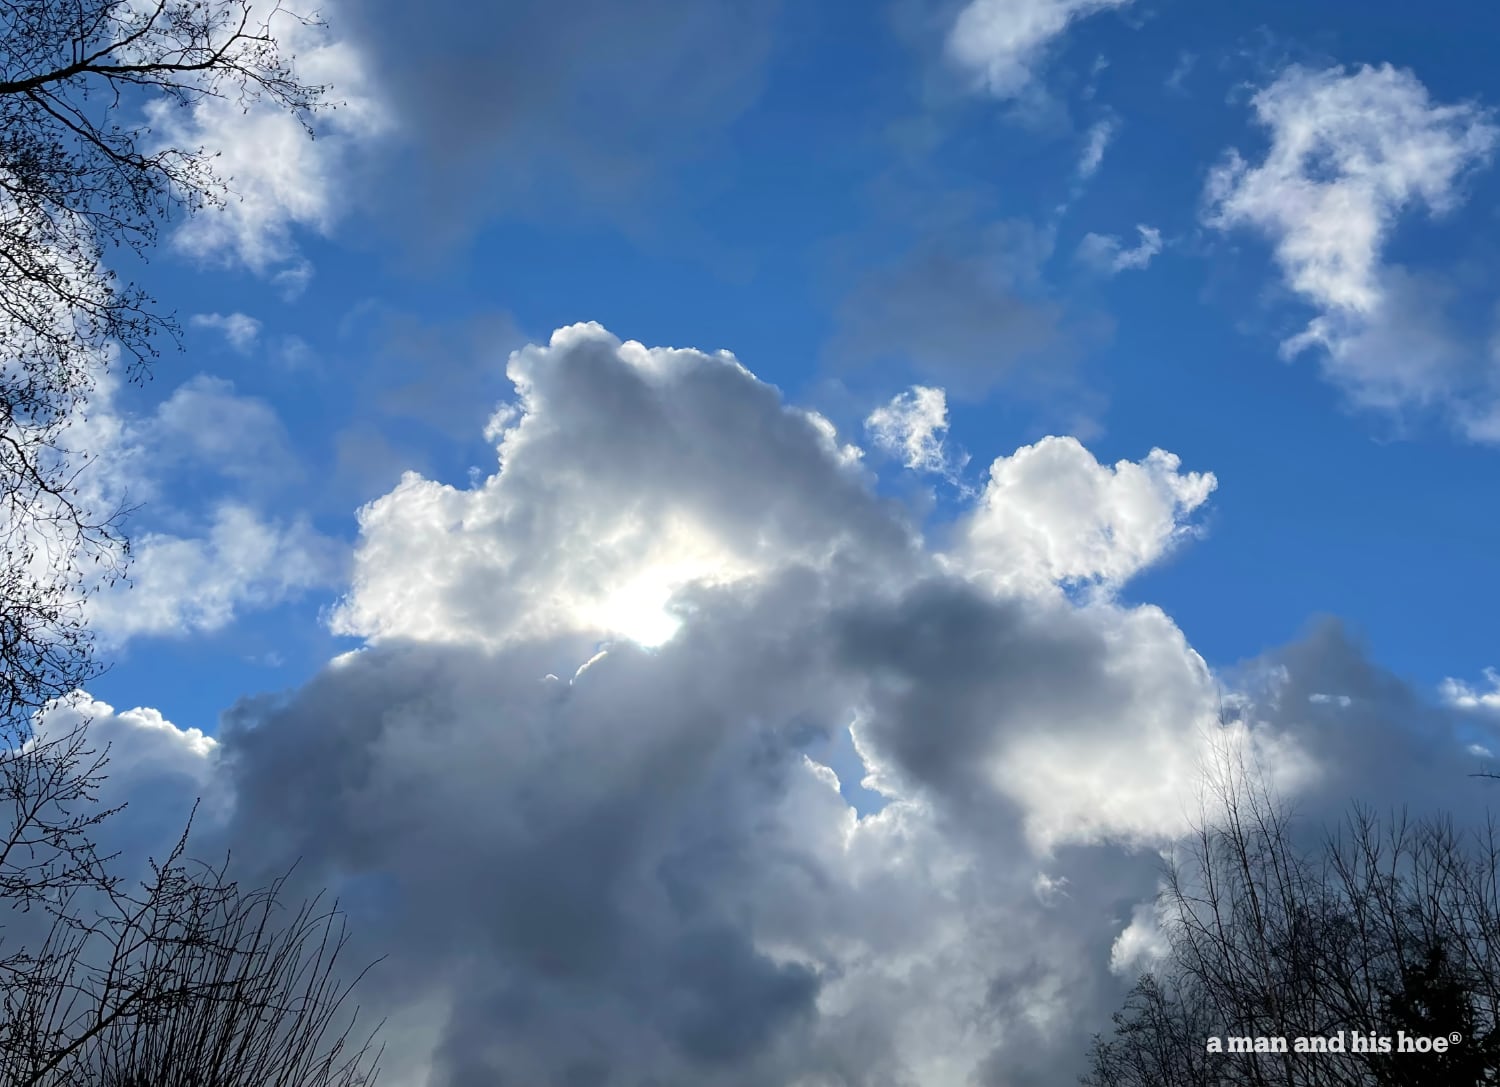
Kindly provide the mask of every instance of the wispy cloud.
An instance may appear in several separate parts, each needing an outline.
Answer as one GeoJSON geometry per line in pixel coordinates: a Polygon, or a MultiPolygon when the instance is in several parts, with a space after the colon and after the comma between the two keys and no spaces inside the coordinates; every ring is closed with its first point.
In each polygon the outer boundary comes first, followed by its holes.
{"type": "Polygon", "coordinates": [[[945,436],[949,426],[945,390],[927,386],[914,386],[870,413],[865,422],[865,429],[877,447],[900,458],[905,467],[915,471],[931,473],[952,479],[968,458],[961,454],[956,462],[946,446],[945,436]]]}
{"type": "Polygon", "coordinates": [[[1138,225],[1139,241],[1134,247],[1127,248],[1117,236],[1089,233],[1083,238],[1078,249],[1078,258],[1096,270],[1108,275],[1117,274],[1122,271],[1145,269],[1162,250],[1163,244],[1159,229],[1144,225],[1138,225]]]}
{"type": "Polygon", "coordinates": [[[213,329],[221,332],[230,346],[240,354],[249,355],[256,346],[262,326],[259,320],[238,312],[225,315],[219,313],[197,314],[191,318],[191,324],[195,327],[213,329]]]}
{"type": "Polygon", "coordinates": [[[1084,179],[1092,177],[1098,170],[1103,160],[1105,152],[1115,132],[1116,124],[1107,120],[1096,122],[1089,130],[1084,147],[1079,159],[1077,170],[1079,178],[1084,179]]]}
{"type": "Polygon", "coordinates": [[[970,77],[976,89],[1002,99],[1018,97],[1034,79],[1053,42],[1063,34],[1073,22],[1102,11],[1128,6],[1131,0],[971,0],[958,14],[947,39],[948,54],[954,63],[970,77]]]}
{"type": "Polygon", "coordinates": [[[1212,173],[1207,188],[1207,223],[1218,229],[1252,228],[1270,240],[1287,286],[1319,312],[1304,330],[1281,344],[1287,357],[1318,349],[1327,373],[1361,405],[1393,411],[1407,404],[1447,404],[1461,415],[1469,362],[1441,325],[1440,282],[1383,262],[1386,243],[1399,218],[1415,209],[1441,216],[1462,204],[1466,177],[1490,160],[1500,134],[1487,111],[1471,103],[1437,104],[1413,74],[1388,66],[1353,70],[1292,68],[1250,100],[1257,122],[1269,131],[1271,146],[1257,165],[1232,150],[1212,173]]]}

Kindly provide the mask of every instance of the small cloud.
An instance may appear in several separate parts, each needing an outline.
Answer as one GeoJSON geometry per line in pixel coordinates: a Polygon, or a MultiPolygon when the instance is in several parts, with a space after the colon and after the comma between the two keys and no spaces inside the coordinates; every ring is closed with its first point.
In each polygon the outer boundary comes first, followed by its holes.
{"type": "Polygon", "coordinates": [[[1309,703],[1321,705],[1336,705],[1341,708],[1349,708],[1352,704],[1352,699],[1346,695],[1332,695],[1324,693],[1313,693],[1308,696],[1309,703]]]}
{"type": "Polygon", "coordinates": [[[294,334],[281,336],[276,347],[274,357],[276,363],[285,370],[291,372],[307,371],[315,367],[318,361],[316,353],[306,341],[294,334]]]}
{"type": "Polygon", "coordinates": [[[293,302],[304,293],[314,273],[313,265],[305,259],[297,258],[288,266],[276,272],[271,278],[271,282],[279,291],[284,301],[293,302]]]}
{"type": "Polygon", "coordinates": [[[953,464],[945,447],[945,435],[949,426],[944,389],[917,385],[896,396],[887,404],[874,410],[865,421],[865,428],[878,448],[900,458],[908,469],[951,477],[955,471],[967,458],[962,458],[957,466],[953,464]]]}
{"type": "Polygon", "coordinates": [[[1137,225],[1140,242],[1134,248],[1126,248],[1117,236],[1090,233],[1085,236],[1078,249],[1078,258],[1096,270],[1108,275],[1118,274],[1123,271],[1145,269],[1164,247],[1159,229],[1144,225],[1137,225]]]}
{"type": "Polygon", "coordinates": [[[232,349],[243,355],[248,355],[256,346],[262,326],[259,320],[239,312],[235,312],[227,315],[216,313],[194,315],[190,320],[193,327],[215,330],[221,332],[232,349]]]}
{"type": "Polygon", "coordinates": [[[1097,172],[1109,144],[1115,132],[1115,126],[1113,122],[1106,120],[1095,123],[1088,131],[1086,142],[1077,167],[1078,176],[1082,179],[1090,178],[1097,172]]]}
{"type": "Polygon", "coordinates": [[[1183,50],[1179,55],[1178,61],[1164,83],[1168,91],[1180,94],[1186,94],[1184,82],[1196,66],[1198,59],[1197,54],[1183,50]]]}
{"type": "Polygon", "coordinates": [[[1002,100],[1019,97],[1031,84],[1051,45],[1077,20],[1101,11],[1128,6],[1131,0],[971,0],[956,17],[946,43],[950,61],[969,74],[976,88],[1002,100]]]}
{"type": "Polygon", "coordinates": [[[1482,673],[1490,689],[1477,688],[1455,678],[1447,678],[1439,685],[1439,692],[1443,701],[1453,708],[1469,712],[1500,715],[1500,670],[1488,668],[1482,673]]]}
{"type": "Polygon", "coordinates": [[[1011,590],[1051,585],[1116,587],[1158,562],[1201,531],[1191,520],[1218,485],[1212,472],[1183,472],[1180,457],[1157,448],[1138,462],[1100,463],[1076,438],[1052,436],[992,462],[987,483],[961,529],[959,548],[948,558],[951,565],[1011,590]]]}
{"type": "Polygon", "coordinates": [[[264,400],[239,394],[231,381],[202,374],[180,385],[158,408],[146,434],[159,460],[213,468],[233,479],[274,483],[295,477],[300,470],[286,431],[276,411],[264,400]]]}

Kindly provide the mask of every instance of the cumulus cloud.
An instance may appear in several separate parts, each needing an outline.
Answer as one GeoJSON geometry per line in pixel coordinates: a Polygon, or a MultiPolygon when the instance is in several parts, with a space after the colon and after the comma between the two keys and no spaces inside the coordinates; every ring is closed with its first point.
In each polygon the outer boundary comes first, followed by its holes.
{"type": "Polygon", "coordinates": [[[993,462],[988,480],[976,507],[961,525],[960,543],[951,560],[965,569],[1011,588],[1090,584],[1111,589],[1160,559],[1195,531],[1186,518],[1204,504],[1218,483],[1211,472],[1182,472],[1179,457],[1157,448],[1141,461],[1102,465],[1073,437],[1050,437],[993,462]]]}
{"type": "MultiPolygon", "coordinates": [[[[122,711],[79,690],[52,703],[33,718],[32,733],[39,741],[61,740],[80,727],[87,729],[88,746],[108,759],[98,786],[98,802],[106,809],[124,808],[91,829],[91,836],[101,857],[119,855],[114,871],[128,882],[149,876],[148,858],[163,859],[182,835],[197,804],[196,827],[207,832],[224,827],[233,807],[232,796],[217,761],[218,742],[196,727],[178,728],[157,710],[143,706],[122,711]]],[[[39,922],[14,914],[6,920],[7,940],[24,940],[29,925],[39,922]]]]}
{"type": "MultiPolygon", "coordinates": [[[[284,703],[247,702],[228,717],[222,738],[244,828],[256,825],[267,856],[304,855],[320,877],[379,887],[381,933],[404,932],[387,995],[423,1023],[410,1059],[437,1084],[477,1083],[505,1073],[547,1082],[582,1076],[756,1084],[842,1079],[893,1084],[965,1078],[1002,1051],[1036,1043],[1035,1066],[1083,1047],[1082,1005],[1114,993],[1104,967],[1122,921],[1085,903],[1144,898],[1155,873],[1125,857],[1097,865],[1068,850],[1161,839],[1184,825],[1174,798],[1194,780],[1216,718],[1208,670],[1161,611],[1013,589],[989,576],[993,542],[940,560],[900,509],[877,498],[865,463],[820,417],[788,405],[729,356],[627,344],[587,324],[514,354],[508,371],[518,393],[491,421],[499,468],[462,490],[413,476],[362,512],[354,581],[336,623],[368,642],[284,703]],[[818,749],[842,736],[860,753],[854,769],[884,805],[859,815],[818,749]]],[[[1038,563],[1041,582],[1099,568],[1120,579],[1174,534],[1159,518],[1188,513],[1208,488],[1161,453],[1142,465],[1102,469],[1078,447],[1117,509],[1120,555],[1101,543],[1090,558],[1053,562],[1024,533],[1011,561],[1038,563]]],[[[1088,519],[1065,493],[1052,511],[1042,485],[1015,509],[1061,539],[1088,519]]]]}
{"type": "MultiPolygon", "coordinates": [[[[61,736],[84,724],[96,746],[111,748],[106,781],[110,800],[127,801],[131,795],[168,788],[176,794],[173,803],[183,807],[179,815],[186,815],[187,807],[200,792],[211,789],[214,779],[212,758],[218,747],[217,741],[196,727],[178,728],[156,709],[140,707],[119,711],[105,702],[79,692],[48,707],[36,717],[36,734],[40,737],[61,736]]],[[[222,814],[224,797],[220,795],[210,807],[222,814]]],[[[157,809],[171,805],[153,804],[157,809]]]]}
{"type": "Polygon", "coordinates": [[[1319,347],[1325,371],[1361,405],[1392,410],[1409,403],[1440,404],[1458,399],[1465,392],[1464,354],[1441,327],[1431,282],[1383,262],[1385,246],[1402,215],[1419,209],[1438,216],[1460,205],[1467,176],[1490,159],[1500,133],[1487,112],[1470,103],[1437,104],[1413,74],[1388,66],[1316,71],[1294,66],[1250,100],[1257,122],[1269,131],[1271,144],[1262,162],[1252,165],[1233,150],[1209,176],[1207,223],[1220,229],[1252,228],[1269,239],[1288,287],[1319,311],[1304,331],[1281,345],[1288,357],[1319,347]]]}
{"type": "Polygon", "coordinates": [[[1171,945],[1160,911],[1154,903],[1143,903],[1136,907],[1129,923],[1116,940],[1111,950],[1110,969],[1119,976],[1134,978],[1149,970],[1169,954],[1171,945]]]}
{"type": "Polygon", "coordinates": [[[337,630],[370,638],[396,637],[488,643],[565,629],[644,635],[642,623],[661,635],[676,623],[664,610],[674,588],[693,582],[728,583],[794,559],[829,561],[848,533],[858,533],[867,551],[899,554],[910,544],[906,529],[868,503],[856,451],[837,443],[830,423],[788,406],[730,357],[619,343],[596,325],[580,325],[558,331],[549,344],[513,354],[508,371],[519,398],[497,411],[489,426],[504,470],[479,487],[466,491],[408,474],[396,489],[362,510],[352,592],[336,615],[337,630]],[[496,530],[457,552],[444,543],[453,525],[490,524],[496,530]],[[494,574],[478,586],[471,581],[476,562],[494,574]],[[724,484],[731,464],[736,477],[733,487],[724,484]]]}
{"type": "Polygon", "coordinates": [[[1052,43],[1076,21],[1099,12],[1127,6],[1132,0],[971,0],[958,14],[947,39],[948,57],[973,80],[975,87],[1001,99],[1017,97],[1033,80],[1052,43]]]}
{"type": "Polygon", "coordinates": [[[194,315],[191,319],[192,326],[214,329],[222,333],[231,347],[241,354],[248,355],[256,345],[261,329],[261,321],[243,314],[237,312],[226,315],[217,313],[194,315]]]}
{"type": "Polygon", "coordinates": [[[1127,248],[1117,236],[1087,233],[1078,247],[1078,258],[1096,270],[1108,275],[1112,275],[1126,270],[1143,269],[1150,265],[1152,259],[1162,251],[1163,245],[1159,229],[1140,224],[1136,227],[1141,238],[1135,247],[1127,248]]]}
{"type": "Polygon", "coordinates": [[[497,465],[462,488],[412,476],[363,511],[353,579],[337,623],[366,641],[293,692],[246,699],[224,716],[205,784],[233,805],[206,844],[231,844],[246,871],[280,872],[296,856],[305,886],[331,885],[357,918],[358,953],[390,955],[369,977],[360,1001],[391,1024],[386,1076],[399,1086],[464,1087],[495,1082],[761,1085],[1067,1082],[1123,991],[1119,970],[1156,947],[1144,911],[1158,879],[1159,853],[1198,813],[1203,772],[1225,756],[1268,766],[1281,788],[1331,809],[1362,786],[1441,782],[1455,763],[1447,718],[1366,662],[1338,629],[1326,628],[1254,667],[1230,715],[1208,668],[1161,609],[1124,603],[1108,591],[1179,543],[1214,482],[1163,452],[1105,467],[1073,439],[1048,439],[996,461],[985,494],[952,525],[919,526],[880,495],[870,468],[823,417],[790,405],[730,356],[622,342],[596,325],[575,325],[511,356],[516,395],[491,420],[497,465]],[[1349,697],[1346,708],[1309,700],[1329,690],[1349,697]],[[855,781],[877,800],[850,804],[855,781]]]}
{"type": "Polygon", "coordinates": [[[951,477],[962,463],[954,465],[945,446],[945,436],[949,426],[945,391],[940,388],[925,386],[914,386],[871,412],[865,421],[865,429],[877,447],[899,458],[907,468],[951,477]]]}

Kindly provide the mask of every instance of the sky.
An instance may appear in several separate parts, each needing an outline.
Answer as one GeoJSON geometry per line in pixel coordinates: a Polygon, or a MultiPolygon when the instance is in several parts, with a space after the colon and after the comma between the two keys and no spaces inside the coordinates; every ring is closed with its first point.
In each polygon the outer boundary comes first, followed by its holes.
{"type": "Polygon", "coordinates": [[[1086,1046],[1149,953],[1158,852],[1190,827],[1205,770],[1228,751],[1249,757],[1314,817],[1357,799],[1482,811],[1489,783],[1477,780],[1500,715],[1495,475],[1500,449],[1499,76],[1489,62],[1500,10],[1474,3],[1329,3],[1192,4],[1179,0],[889,0],[801,5],[767,0],[520,1],[494,6],[328,2],[324,26],[279,25],[304,74],[338,99],[310,141],[289,117],[215,101],[150,116],[162,137],[217,148],[233,198],[171,228],[140,278],[184,328],[146,383],[104,382],[79,429],[99,496],[130,499],[134,579],[90,603],[105,671],[79,702],[114,744],[124,840],[149,841],[203,795],[202,839],[270,872],[300,856],[299,879],[339,890],[381,965],[368,998],[387,1018],[390,1083],[1050,1085],[1075,1082],[1086,1046]]]}

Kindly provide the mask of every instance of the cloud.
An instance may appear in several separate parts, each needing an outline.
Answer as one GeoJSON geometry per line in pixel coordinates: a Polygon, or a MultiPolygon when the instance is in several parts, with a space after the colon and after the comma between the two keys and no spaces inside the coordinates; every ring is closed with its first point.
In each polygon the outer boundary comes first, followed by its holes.
{"type": "Polygon", "coordinates": [[[842,363],[901,363],[957,396],[980,396],[1008,378],[1038,376],[1043,360],[1050,375],[1076,350],[1065,306],[1054,298],[1041,278],[1042,267],[1052,254],[1054,241],[1051,231],[1020,220],[977,225],[967,220],[929,223],[911,247],[890,260],[872,262],[839,307],[839,327],[829,352],[842,363]]]}
{"type": "MultiPolygon", "coordinates": [[[[275,281],[290,297],[300,293],[313,269],[301,254],[295,237],[300,229],[326,234],[343,214],[356,176],[352,164],[359,146],[389,131],[390,120],[366,58],[342,34],[277,7],[264,15],[283,54],[295,57],[297,75],[308,85],[327,86],[337,108],[323,112],[314,123],[320,138],[311,140],[299,120],[269,101],[256,102],[246,108],[236,96],[205,96],[184,109],[174,102],[158,101],[148,105],[147,118],[162,146],[203,147],[213,154],[212,169],[228,188],[227,199],[183,221],[173,234],[173,243],[183,252],[208,263],[241,266],[275,281]]],[[[330,14],[336,23],[348,15],[337,8],[330,14]]]]}
{"type": "MultiPolygon", "coordinates": [[[[1102,965],[1119,930],[1114,916],[1079,904],[1144,897],[1155,877],[1149,864],[1084,862],[1072,849],[1161,838],[1183,826],[1174,798],[1194,780],[1215,706],[1208,670],[1161,611],[1098,602],[1082,608],[1031,580],[1019,595],[989,576],[999,549],[976,528],[973,547],[940,560],[898,508],[877,497],[865,462],[820,417],[789,405],[730,357],[626,343],[584,324],[514,354],[508,370],[517,394],[491,421],[499,468],[462,490],[412,476],[363,511],[353,584],[336,623],[368,643],[286,700],[247,702],[228,716],[221,736],[244,830],[254,826],[264,863],[295,854],[353,896],[372,884],[371,923],[398,947],[379,998],[410,1013],[412,1077],[459,1085],[509,1074],[540,1083],[601,1075],[751,1084],[842,1079],[893,1084],[969,1076],[999,1049],[1039,1068],[1083,1049],[1089,1002],[1115,995],[1102,965]],[[818,749],[843,737],[860,751],[857,773],[882,794],[882,810],[859,816],[818,749]],[[1071,893],[1038,897],[1038,880],[1071,893]]],[[[1010,561],[1035,564],[1038,582],[1101,570],[1120,578],[1169,546],[1171,517],[1201,502],[1207,485],[1160,453],[1143,465],[1102,469],[1078,448],[1097,489],[1053,501],[1025,451],[997,477],[1032,476],[1037,487],[1013,509],[1061,540],[1091,518],[1071,505],[1100,494],[1121,542],[1064,563],[1016,545],[1010,561]]],[[[1006,486],[997,484],[983,518],[996,518],[1006,486]]]]}
{"type": "Polygon", "coordinates": [[[1170,92],[1176,94],[1187,94],[1185,83],[1197,65],[1199,58],[1197,54],[1183,49],[1178,55],[1177,61],[1173,68],[1166,78],[1163,85],[1170,92]]]}
{"type": "Polygon", "coordinates": [[[1179,458],[1158,448],[1140,462],[1123,461],[1112,467],[1099,464],[1075,438],[1050,437],[993,462],[989,480],[974,509],[961,526],[959,545],[952,561],[995,582],[1017,589],[1052,584],[1115,587],[1159,560],[1194,532],[1185,519],[1205,503],[1218,483],[1211,472],[1181,472],[1179,458]]]}
{"type": "Polygon", "coordinates": [[[197,467],[211,467],[221,474],[241,480],[287,481],[300,471],[283,424],[274,409],[264,400],[239,394],[230,380],[199,374],[181,385],[156,407],[152,421],[137,428],[140,439],[151,446],[149,454],[159,469],[169,463],[179,466],[189,460],[197,467]]]}
{"type": "Polygon", "coordinates": [[[117,712],[111,705],[79,693],[53,704],[37,716],[37,734],[42,737],[62,735],[85,723],[95,746],[111,748],[106,785],[113,798],[125,800],[147,788],[172,783],[179,802],[191,803],[195,790],[210,789],[214,781],[211,759],[219,743],[196,728],[179,729],[154,709],[141,707],[117,712]]]}
{"type": "Polygon", "coordinates": [[[461,489],[412,476],[363,511],[354,577],[338,623],[367,640],[294,691],[246,699],[225,714],[201,787],[232,804],[203,846],[232,845],[243,873],[278,872],[300,856],[296,887],[330,886],[356,917],[351,961],[387,953],[360,992],[361,1005],[389,1022],[386,1078],[398,1085],[687,1082],[749,1087],[804,1083],[1060,1082],[1071,1078],[1126,983],[1112,971],[1148,953],[1159,853],[1198,813],[1204,771],[1226,756],[1262,763],[1289,794],[1331,812],[1351,794],[1447,796],[1462,755],[1448,710],[1425,705],[1330,626],[1246,669],[1231,699],[1165,612],[1122,602],[1112,590],[1183,541],[1215,482],[1163,452],[1105,467],[1073,439],[1052,438],[995,461],[987,491],[954,522],[921,526],[879,495],[878,478],[824,418],[788,403],[728,355],[624,343],[596,325],[577,325],[511,356],[516,395],[491,420],[497,465],[461,489]],[[863,781],[878,801],[852,807],[841,776],[863,781]],[[1349,699],[1345,706],[1310,701],[1320,691],[1349,699]]]}
{"type": "Polygon", "coordinates": [[[1325,372],[1360,405],[1393,411],[1407,404],[1456,404],[1465,393],[1464,352],[1445,331],[1433,297],[1442,291],[1432,281],[1383,263],[1384,248],[1402,215],[1419,208],[1440,216],[1461,204],[1466,177],[1490,159],[1500,133],[1487,112],[1472,104],[1438,104],[1413,74],[1387,66],[1354,70],[1290,68],[1250,100],[1258,123],[1270,131],[1271,144],[1262,162],[1253,166],[1233,150],[1211,174],[1207,188],[1207,222],[1218,229],[1253,228],[1270,240],[1288,287],[1319,311],[1306,329],[1281,345],[1288,358],[1321,347],[1325,372]]]}
{"type": "Polygon", "coordinates": [[[110,582],[110,563],[88,571],[88,623],[107,648],[118,649],[134,637],[182,634],[220,630],[243,610],[273,606],[309,590],[343,584],[347,547],[317,532],[304,517],[266,518],[250,499],[277,494],[301,472],[280,419],[266,402],[238,394],[229,381],[202,375],[187,380],[148,413],[131,413],[118,402],[118,380],[105,374],[62,434],[64,447],[88,450],[88,460],[77,478],[77,500],[90,517],[125,512],[132,553],[130,581],[110,582]],[[203,509],[204,482],[212,483],[213,506],[203,509]]]}
{"type": "Polygon", "coordinates": [[[1113,275],[1122,271],[1147,268],[1154,257],[1162,251],[1163,245],[1159,229],[1139,224],[1137,230],[1141,239],[1134,248],[1127,249],[1117,236],[1087,233],[1078,247],[1078,256],[1080,260],[1104,274],[1113,275]]]}
{"type": "Polygon", "coordinates": [[[663,609],[673,588],[694,581],[731,583],[795,556],[827,559],[846,532],[862,532],[866,547],[899,553],[910,543],[902,527],[869,507],[856,454],[835,443],[830,423],[783,405],[732,358],[619,343],[596,325],[579,325],[556,332],[548,346],[527,348],[512,355],[508,371],[519,398],[496,413],[489,427],[505,471],[468,492],[408,474],[396,489],[363,509],[352,593],[336,614],[339,631],[371,638],[493,642],[573,629],[642,634],[642,624],[660,635],[676,623],[663,609]],[[493,525],[496,532],[459,553],[443,546],[451,525],[473,522],[493,525]],[[475,562],[492,569],[484,588],[471,582],[475,562]],[[642,478],[673,480],[672,487],[644,488],[642,478]],[[413,564],[421,566],[421,593],[414,593],[413,564]],[[535,502],[543,492],[554,495],[545,509],[535,502]],[[735,486],[723,485],[732,464],[735,486]]]}
{"type": "Polygon", "coordinates": [[[78,477],[81,504],[96,516],[149,504],[158,515],[191,498],[187,485],[207,476],[259,491],[270,491],[301,473],[282,422],[273,408],[263,400],[238,394],[231,381],[201,374],[182,383],[148,413],[132,412],[119,403],[119,380],[104,373],[83,405],[70,417],[62,441],[63,447],[87,451],[88,463],[78,477]],[[174,486],[163,486],[169,475],[174,486]]]}
{"type": "Polygon", "coordinates": [[[1001,99],[1018,97],[1033,80],[1052,43],[1075,21],[1103,11],[1127,6],[1132,0],[971,0],[958,14],[948,36],[947,49],[950,60],[971,77],[975,87],[1001,99]]]}
{"type": "Polygon", "coordinates": [[[1240,692],[1246,714],[1254,714],[1271,730],[1296,737],[1307,758],[1319,769],[1317,787],[1297,794],[1297,805],[1306,831],[1315,835],[1320,821],[1337,820],[1351,796],[1387,806],[1394,801],[1409,806],[1412,819],[1446,809],[1460,826],[1484,825],[1494,792],[1468,778],[1475,765],[1470,749],[1476,721],[1446,705],[1433,703],[1407,683],[1371,660],[1367,650],[1339,621],[1325,617],[1314,622],[1302,638],[1224,677],[1227,688],[1240,692]]]}
{"type": "Polygon", "coordinates": [[[248,355],[256,345],[261,329],[261,321],[243,314],[237,312],[226,315],[217,313],[193,315],[190,323],[195,327],[215,329],[221,332],[231,347],[240,354],[248,355]]]}
{"type": "MultiPolygon", "coordinates": [[[[60,739],[82,725],[87,727],[88,745],[97,754],[108,754],[104,777],[98,788],[98,802],[106,809],[124,806],[123,810],[90,829],[91,837],[101,857],[119,854],[113,870],[128,882],[149,876],[148,858],[163,859],[181,836],[198,802],[196,826],[205,832],[225,826],[233,808],[233,795],[217,762],[218,742],[196,727],[178,728],[154,708],[140,707],[122,711],[81,691],[54,702],[33,718],[33,734],[40,739],[60,739]]],[[[7,920],[7,940],[25,939],[18,930],[29,922],[15,914],[7,920]]]]}
{"type": "Polygon", "coordinates": [[[625,8],[611,0],[525,0],[481,7],[449,0],[419,10],[402,0],[369,0],[328,13],[370,72],[380,72],[380,99],[410,154],[389,165],[376,200],[389,217],[385,225],[422,241],[459,236],[461,225],[481,216],[563,211],[573,216],[582,201],[592,214],[620,215],[672,193],[672,167],[691,159],[757,96],[781,7],[780,0],[649,0],[625,8]]]}
{"type": "Polygon", "coordinates": [[[949,427],[945,392],[941,388],[914,386],[895,397],[887,404],[876,408],[865,420],[865,429],[877,447],[899,458],[908,469],[951,477],[963,463],[954,464],[946,450],[944,435],[949,427]]]}
{"type": "Polygon", "coordinates": [[[1440,694],[1446,704],[1465,711],[1500,715],[1500,672],[1495,669],[1485,669],[1484,677],[1489,686],[1488,691],[1451,677],[1444,680],[1440,687],[1440,694]]]}
{"type": "Polygon", "coordinates": [[[1084,179],[1092,177],[1100,167],[1106,150],[1114,134],[1116,125],[1108,120],[1098,122],[1089,129],[1084,148],[1080,156],[1077,171],[1079,178],[1084,179]]]}
{"type": "Polygon", "coordinates": [[[103,589],[89,601],[89,623],[107,646],[118,647],[131,638],[146,636],[176,636],[220,630],[245,609],[270,607],[316,588],[332,588],[343,582],[345,552],[340,544],[316,532],[304,519],[285,523],[266,520],[248,507],[227,502],[214,511],[205,535],[185,537],[148,531],[133,538],[129,583],[103,589]]]}

